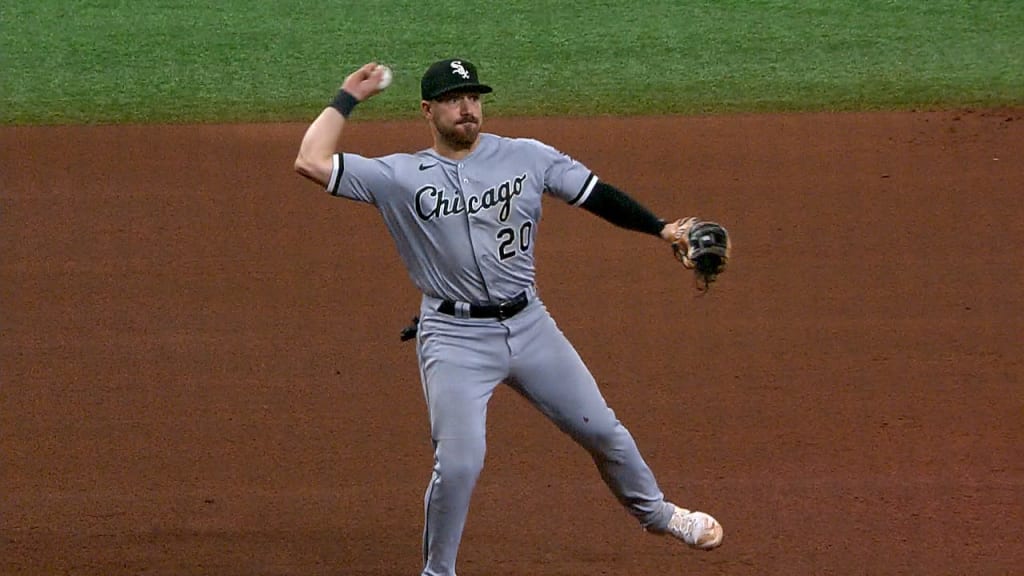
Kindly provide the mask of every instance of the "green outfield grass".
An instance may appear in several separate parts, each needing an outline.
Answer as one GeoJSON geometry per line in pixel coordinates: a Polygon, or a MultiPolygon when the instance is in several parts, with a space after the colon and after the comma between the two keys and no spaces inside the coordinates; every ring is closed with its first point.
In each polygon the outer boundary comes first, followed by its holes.
{"type": "Polygon", "coordinates": [[[1018,105],[1024,102],[1024,4],[1021,0],[963,1],[946,0],[718,1],[581,2],[548,0],[498,2],[385,0],[375,2],[196,0],[166,1],[0,0],[2,92],[0,119],[2,124],[306,120],[324,105],[348,72],[371,58],[389,63],[397,73],[393,88],[359,111],[363,118],[410,117],[418,112],[418,77],[430,61],[456,54],[476,62],[497,93],[487,99],[489,115],[553,115],[706,113],[742,111],[888,109],[1018,105]]]}

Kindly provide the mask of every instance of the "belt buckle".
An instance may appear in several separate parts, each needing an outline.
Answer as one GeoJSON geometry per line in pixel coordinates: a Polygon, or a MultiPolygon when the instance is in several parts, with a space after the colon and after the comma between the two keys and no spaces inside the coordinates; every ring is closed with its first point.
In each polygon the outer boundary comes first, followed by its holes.
{"type": "Polygon", "coordinates": [[[511,317],[515,313],[514,308],[515,304],[516,304],[514,300],[508,300],[498,304],[497,315],[497,319],[501,321],[505,320],[511,317]]]}
{"type": "Polygon", "coordinates": [[[512,317],[525,307],[526,299],[525,294],[521,294],[512,299],[507,300],[498,304],[497,313],[497,319],[502,321],[512,317]]]}

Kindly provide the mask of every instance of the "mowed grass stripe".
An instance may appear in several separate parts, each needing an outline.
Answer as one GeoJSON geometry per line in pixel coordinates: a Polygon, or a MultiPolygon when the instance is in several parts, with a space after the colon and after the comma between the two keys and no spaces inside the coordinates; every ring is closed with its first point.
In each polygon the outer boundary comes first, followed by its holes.
{"type": "Polygon", "coordinates": [[[1018,1],[967,2],[948,0],[909,2],[846,0],[826,3],[805,1],[637,2],[418,2],[399,0],[372,2],[200,2],[39,0],[5,3],[0,12],[5,32],[0,38],[3,84],[0,122],[7,124],[120,122],[208,122],[306,119],[329,99],[346,74],[369,59],[385,61],[397,71],[394,87],[360,112],[367,118],[404,118],[418,113],[418,77],[430,61],[455,54],[474,60],[497,92],[487,100],[489,115],[683,114],[746,111],[857,109],[1019,105],[1024,97],[1024,9],[1018,1]]]}

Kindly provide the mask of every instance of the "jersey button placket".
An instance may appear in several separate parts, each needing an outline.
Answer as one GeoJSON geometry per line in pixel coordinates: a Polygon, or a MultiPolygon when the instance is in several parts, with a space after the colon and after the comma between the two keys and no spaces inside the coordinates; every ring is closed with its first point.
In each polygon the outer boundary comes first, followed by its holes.
{"type": "Polygon", "coordinates": [[[485,242],[480,246],[481,240],[477,235],[482,226],[478,223],[474,224],[482,215],[471,212],[469,205],[469,199],[475,192],[470,186],[464,163],[457,163],[456,168],[457,181],[465,208],[465,214],[470,230],[470,244],[484,284],[484,289],[487,293],[488,299],[491,291],[488,272],[490,257],[486,247],[489,245],[485,242]]]}

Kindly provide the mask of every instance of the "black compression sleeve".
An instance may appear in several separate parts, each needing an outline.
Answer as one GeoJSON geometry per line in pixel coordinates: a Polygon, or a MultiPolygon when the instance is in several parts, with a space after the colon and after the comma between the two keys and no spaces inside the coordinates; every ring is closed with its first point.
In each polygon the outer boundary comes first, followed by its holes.
{"type": "Polygon", "coordinates": [[[665,223],[644,206],[618,189],[599,180],[588,197],[581,205],[585,209],[615,225],[627,229],[659,236],[665,223]]]}

